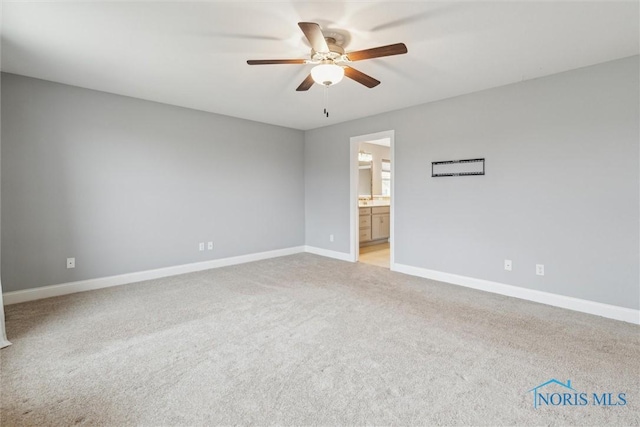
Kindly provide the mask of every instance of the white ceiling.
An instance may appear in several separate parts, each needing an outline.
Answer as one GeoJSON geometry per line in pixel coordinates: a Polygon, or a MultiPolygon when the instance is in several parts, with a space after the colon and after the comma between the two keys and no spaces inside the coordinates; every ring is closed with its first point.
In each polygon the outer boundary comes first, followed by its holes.
{"type": "Polygon", "coordinates": [[[639,53],[639,1],[565,2],[397,2],[270,2],[123,2],[6,2],[2,10],[2,67],[3,71],[129,96],[305,130],[612,60],[639,53]],[[246,59],[307,58],[309,49],[298,26],[299,21],[317,22],[325,29],[349,30],[347,52],[404,41],[410,51],[405,55],[355,62],[353,66],[383,82],[372,90],[348,79],[329,89],[331,117],[323,117],[322,87],[315,85],[307,93],[294,90],[310,71],[311,65],[248,66],[246,59]]]}

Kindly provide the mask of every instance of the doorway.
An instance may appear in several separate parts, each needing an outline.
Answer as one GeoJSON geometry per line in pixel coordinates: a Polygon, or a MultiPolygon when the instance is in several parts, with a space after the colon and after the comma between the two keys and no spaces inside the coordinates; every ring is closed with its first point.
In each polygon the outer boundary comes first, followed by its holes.
{"type": "Polygon", "coordinates": [[[351,138],[350,170],[351,180],[350,202],[351,220],[351,260],[393,269],[394,237],[393,233],[394,203],[393,161],[394,153],[394,131],[385,131],[372,134],[362,135],[351,138]]]}

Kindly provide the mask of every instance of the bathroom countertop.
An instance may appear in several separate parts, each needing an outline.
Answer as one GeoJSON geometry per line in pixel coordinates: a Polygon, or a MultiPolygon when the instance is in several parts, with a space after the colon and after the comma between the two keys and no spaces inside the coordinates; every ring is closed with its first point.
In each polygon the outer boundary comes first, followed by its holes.
{"type": "Polygon", "coordinates": [[[386,206],[390,206],[390,201],[386,200],[369,200],[365,201],[359,201],[358,205],[360,206],[358,207],[375,207],[386,206]]]}

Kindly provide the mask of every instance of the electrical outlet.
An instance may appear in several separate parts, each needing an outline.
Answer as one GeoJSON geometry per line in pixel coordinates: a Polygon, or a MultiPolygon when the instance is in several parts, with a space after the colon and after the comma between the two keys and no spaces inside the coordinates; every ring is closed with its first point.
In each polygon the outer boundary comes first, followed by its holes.
{"type": "Polygon", "coordinates": [[[504,270],[508,271],[512,271],[512,261],[510,260],[506,260],[505,258],[504,263],[504,270]]]}
{"type": "Polygon", "coordinates": [[[208,250],[213,250],[213,242],[209,241],[211,242],[208,242],[207,247],[208,250]]]}
{"type": "Polygon", "coordinates": [[[75,268],[75,258],[67,258],[66,267],[67,269],[71,269],[75,268]]]}
{"type": "Polygon", "coordinates": [[[334,235],[332,234],[330,234],[329,239],[330,242],[333,242],[334,240],[334,235]]]}
{"type": "Polygon", "coordinates": [[[199,243],[199,251],[204,251],[205,247],[205,246],[204,242],[200,242],[202,243],[199,243]]]}
{"type": "Polygon", "coordinates": [[[537,264],[536,267],[536,275],[543,276],[545,275],[544,267],[545,266],[541,264],[537,264]]]}

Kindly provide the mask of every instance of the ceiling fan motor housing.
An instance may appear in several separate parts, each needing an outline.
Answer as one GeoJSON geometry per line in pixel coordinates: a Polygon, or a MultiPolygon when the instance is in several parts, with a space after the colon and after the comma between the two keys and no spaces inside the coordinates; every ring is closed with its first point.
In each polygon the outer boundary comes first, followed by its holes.
{"type": "Polygon", "coordinates": [[[311,51],[311,57],[313,61],[324,61],[328,60],[335,61],[340,60],[344,55],[344,49],[336,43],[335,39],[331,37],[326,37],[325,40],[329,49],[329,52],[318,52],[313,49],[311,51]]]}

